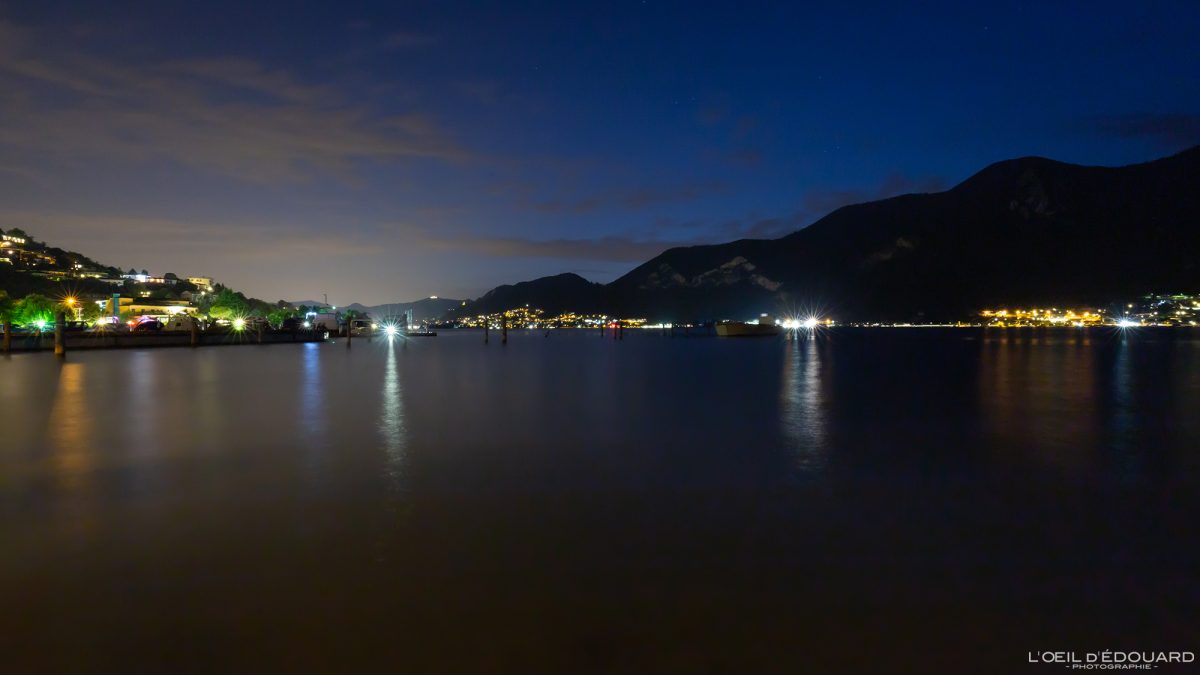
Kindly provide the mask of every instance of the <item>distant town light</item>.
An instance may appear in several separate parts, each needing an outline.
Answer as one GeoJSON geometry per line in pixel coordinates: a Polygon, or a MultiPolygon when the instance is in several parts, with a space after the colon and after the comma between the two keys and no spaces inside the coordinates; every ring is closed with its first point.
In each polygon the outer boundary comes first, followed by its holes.
{"type": "Polygon", "coordinates": [[[814,317],[809,317],[804,321],[803,326],[807,329],[812,329],[816,328],[819,323],[818,319],[814,317]]]}
{"type": "Polygon", "coordinates": [[[235,318],[232,323],[234,329],[241,332],[245,327],[245,320],[241,318],[235,318]]]}

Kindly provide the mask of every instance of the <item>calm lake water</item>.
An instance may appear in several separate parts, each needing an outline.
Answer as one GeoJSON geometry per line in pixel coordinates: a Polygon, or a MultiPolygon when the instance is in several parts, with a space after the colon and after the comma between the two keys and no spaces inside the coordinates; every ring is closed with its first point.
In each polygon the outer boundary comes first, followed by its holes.
{"type": "Polygon", "coordinates": [[[630,330],[622,342],[590,332],[514,333],[507,347],[468,332],[394,343],[374,342],[71,353],[63,364],[46,353],[0,358],[0,650],[8,672],[550,672],[1039,671],[1026,652],[1043,650],[1200,650],[1200,331],[836,329],[803,341],[686,339],[630,330]]]}

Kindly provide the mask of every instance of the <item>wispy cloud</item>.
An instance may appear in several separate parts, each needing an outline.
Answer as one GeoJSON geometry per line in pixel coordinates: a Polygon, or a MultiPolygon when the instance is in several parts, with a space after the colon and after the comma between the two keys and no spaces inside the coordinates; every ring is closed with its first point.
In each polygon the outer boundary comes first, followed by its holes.
{"type": "MultiPolygon", "coordinates": [[[[545,258],[615,262],[642,262],[670,248],[723,242],[742,238],[763,239],[777,238],[799,230],[835,209],[844,206],[914,192],[932,192],[945,189],[946,181],[938,177],[915,178],[897,173],[889,176],[876,189],[811,189],[805,193],[798,208],[788,213],[740,218],[714,224],[702,221],[682,222],[660,219],[651,227],[660,236],[648,238],[629,236],[610,236],[591,238],[453,237],[431,234],[423,235],[423,242],[435,249],[461,251],[495,257],[545,258]],[[684,236],[666,236],[669,232],[684,236]]],[[[620,203],[609,199],[604,204],[620,203]]]]}
{"type": "Polygon", "coordinates": [[[463,159],[468,155],[431,116],[415,110],[394,114],[354,102],[333,86],[308,84],[290,73],[251,60],[224,58],[127,62],[86,52],[43,48],[37,31],[0,22],[0,144],[29,157],[72,161],[99,158],[132,161],[168,160],[197,169],[258,182],[303,180],[317,173],[350,174],[354,163],[364,160],[392,161],[410,158],[463,159]]]}
{"type": "Polygon", "coordinates": [[[432,237],[424,241],[432,248],[495,257],[522,258],[543,258],[616,262],[642,262],[672,247],[700,243],[694,240],[680,241],[641,239],[624,236],[606,236],[592,239],[572,238],[539,239],[515,237],[474,237],[458,239],[432,237]]]}
{"type": "Polygon", "coordinates": [[[128,255],[142,260],[172,258],[171,251],[186,249],[188,258],[201,256],[213,259],[235,258],[240,261],[286,258],[299,255],[344,256],[374,255],[381,253],[378,242],[342,232],[324,232],[303,230],[284,223],[243,222],[178,219],[121,215],[76,213],[63,211],[37,211],[3,210],[0,214],[0,228],[20,227],[38,238],[94,254],[102,263],[119,264],[118,256],[128,255]],[[121,232],[120,239],[113,239],[112,232],[121,232]]]}
{"type": "Polygon", "coordinates": [[[1097,132],[1106,136],[1131,139],[1149,139],[1166,150],[1178,150],[1200,143],[1200,114],[1182,113],[1128,113],[1130,114],[1100,116],[1089,120],[1091,127],[1097,132]]]}
{"type": "Polygon", "coordinates": [[[533,210],[544,213],[584,214],[609,209],[639,210],[658,204],[690,201],[704,198],[723,193],[728,190],[728,185],[720,181],[699,181],[668,186],[648,186],[610,190],[575,199],[550,200],[532,203],[533,210]]]}
{"type": "Polygon", "coordinates": [[[909,193],[927,193],[945,190],[949,184],[945,178],[938,176],[916,177],[901,173],[891,173],[876,189],[863,189],[857,188],[845,189],[816,187],[804,192],[799,212],[813,221],[843,206],[888,198],[909,193]]]}

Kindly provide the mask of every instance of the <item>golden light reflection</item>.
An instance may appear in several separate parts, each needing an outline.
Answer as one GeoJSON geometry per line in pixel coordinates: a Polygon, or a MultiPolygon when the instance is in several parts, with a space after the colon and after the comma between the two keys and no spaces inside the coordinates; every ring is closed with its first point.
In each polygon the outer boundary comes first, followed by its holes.
{"type": "MultiPolygon", "coordinates": [[[[994,447],[1025,454],[1019,460],[1076,470],[1096,460],[1085,449],[1097,446],[1095,415],[1099,407],[1095,367],[1097,350],[1089,344],[1066,338],[1038,340],[1030,336],[1014,334],[986,340],[981,355],[979,386],[983,426],[994,447]]],[[[1018,458],[1000,458],[1014,461],[1018,458]]]]}
{"type": "Polygon", "coordinates": [[[53,454],[50,459],[60,486],[69,490],[81,489],[88,474],[94,467],[96,459],[91,440],[94,436],[95,424],[85,391],[86,367],[81,363],[64,363],[60,370],[58,386],[52,408],[47,436],[50,440],[53,454]]]}

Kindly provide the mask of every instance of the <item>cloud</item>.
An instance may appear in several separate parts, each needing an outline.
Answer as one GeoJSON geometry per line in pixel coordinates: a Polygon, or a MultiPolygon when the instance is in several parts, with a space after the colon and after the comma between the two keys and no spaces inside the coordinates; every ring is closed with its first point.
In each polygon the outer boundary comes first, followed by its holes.
{"type": "Polygon", "coordinates": [[[1102,116],[1090,119],[1090,126],[1101,135],[1126,139],[1147,139],[1166,149],[1174,150],[1193,146],[1200,142],[1200,115],[1183,113],[1130,113],[1129,114],[1102,116]]]}
{"type": "Polygon", "coordinates": [[[606,191],[575,200],[550,200],[533,204],[534,210],[544,213],[558,213],[581,214],[616,208],[628,210],[638,210],[659,204],[689,201],[705,198],[727,191],[729,185],[719,181],[700,181],[671,186],[655,187],[649,186],[606,191]]]}
{"type": "Polygon", "coordinates": [[[505,93],[500,82],[492,80],[471,80],[453,83],[451,87],[458,94],[469,101],[486,105],[495,105],[501,101],[505,93]]]}
{"type": "Polygon", "coordinates": [[[299,255],[340,256],[376,255],[382,252],[377,242],[354,237],[343,231],[330,233],[303,230],[285,223],[241,222],[227,221],[221,222],[105,214],[87,214],[64,212],[0,210],[0,228],[20,227],[39,239],[94,255],[100,263],[117,264],[116,257],[130,255],[140,260],[171,258],[173,251],[185,251],[188,258],[203,257],[217,259],[235,258],[241,261],[286,258],[299,255]],[[120,237],[113,237],[112,232],[120,232],[120,237]]]}
{"type": "Polygon", "coordinates": [[[10,156],[21,154],[27,162],[92,160],[146,162],[165,159],[196,169],[256,182],[298,181],[320,173],[350,175],[355,162],[427,158],[457,161],[469,157],[430,116],[417,111],[387,113],[353,101],[334,87],[306,83],[287,72],[247,59],[218,58],[171,61],[125,62],[80,50],[46,49],[36,31],[0,22],[0,146],[8,147],[10,156]]]}
{"type": "Polygon", "coordinates": [[[622,236],[606,236],[597,238],[585,239],[560,238],[543,240],[517,237],[474,237],[459,239],[429,238],[425,242],[434,248],[494,257],[567,259],[612,262],[643,262],[672,247],[701,243],[693,240],[685,241],[648,240],[622,236]]]}
{"type": "Polygon", "coordinates": [[[948,184],[945,178],[937,176],[913,177],[900,173],[891,173],[876,189],[847,189],[813,188],[804,193],[799,212],[813,221],[837,209],[848,205],[884,199],[904,194],[937,192],[945,190],[948,184]]]}

